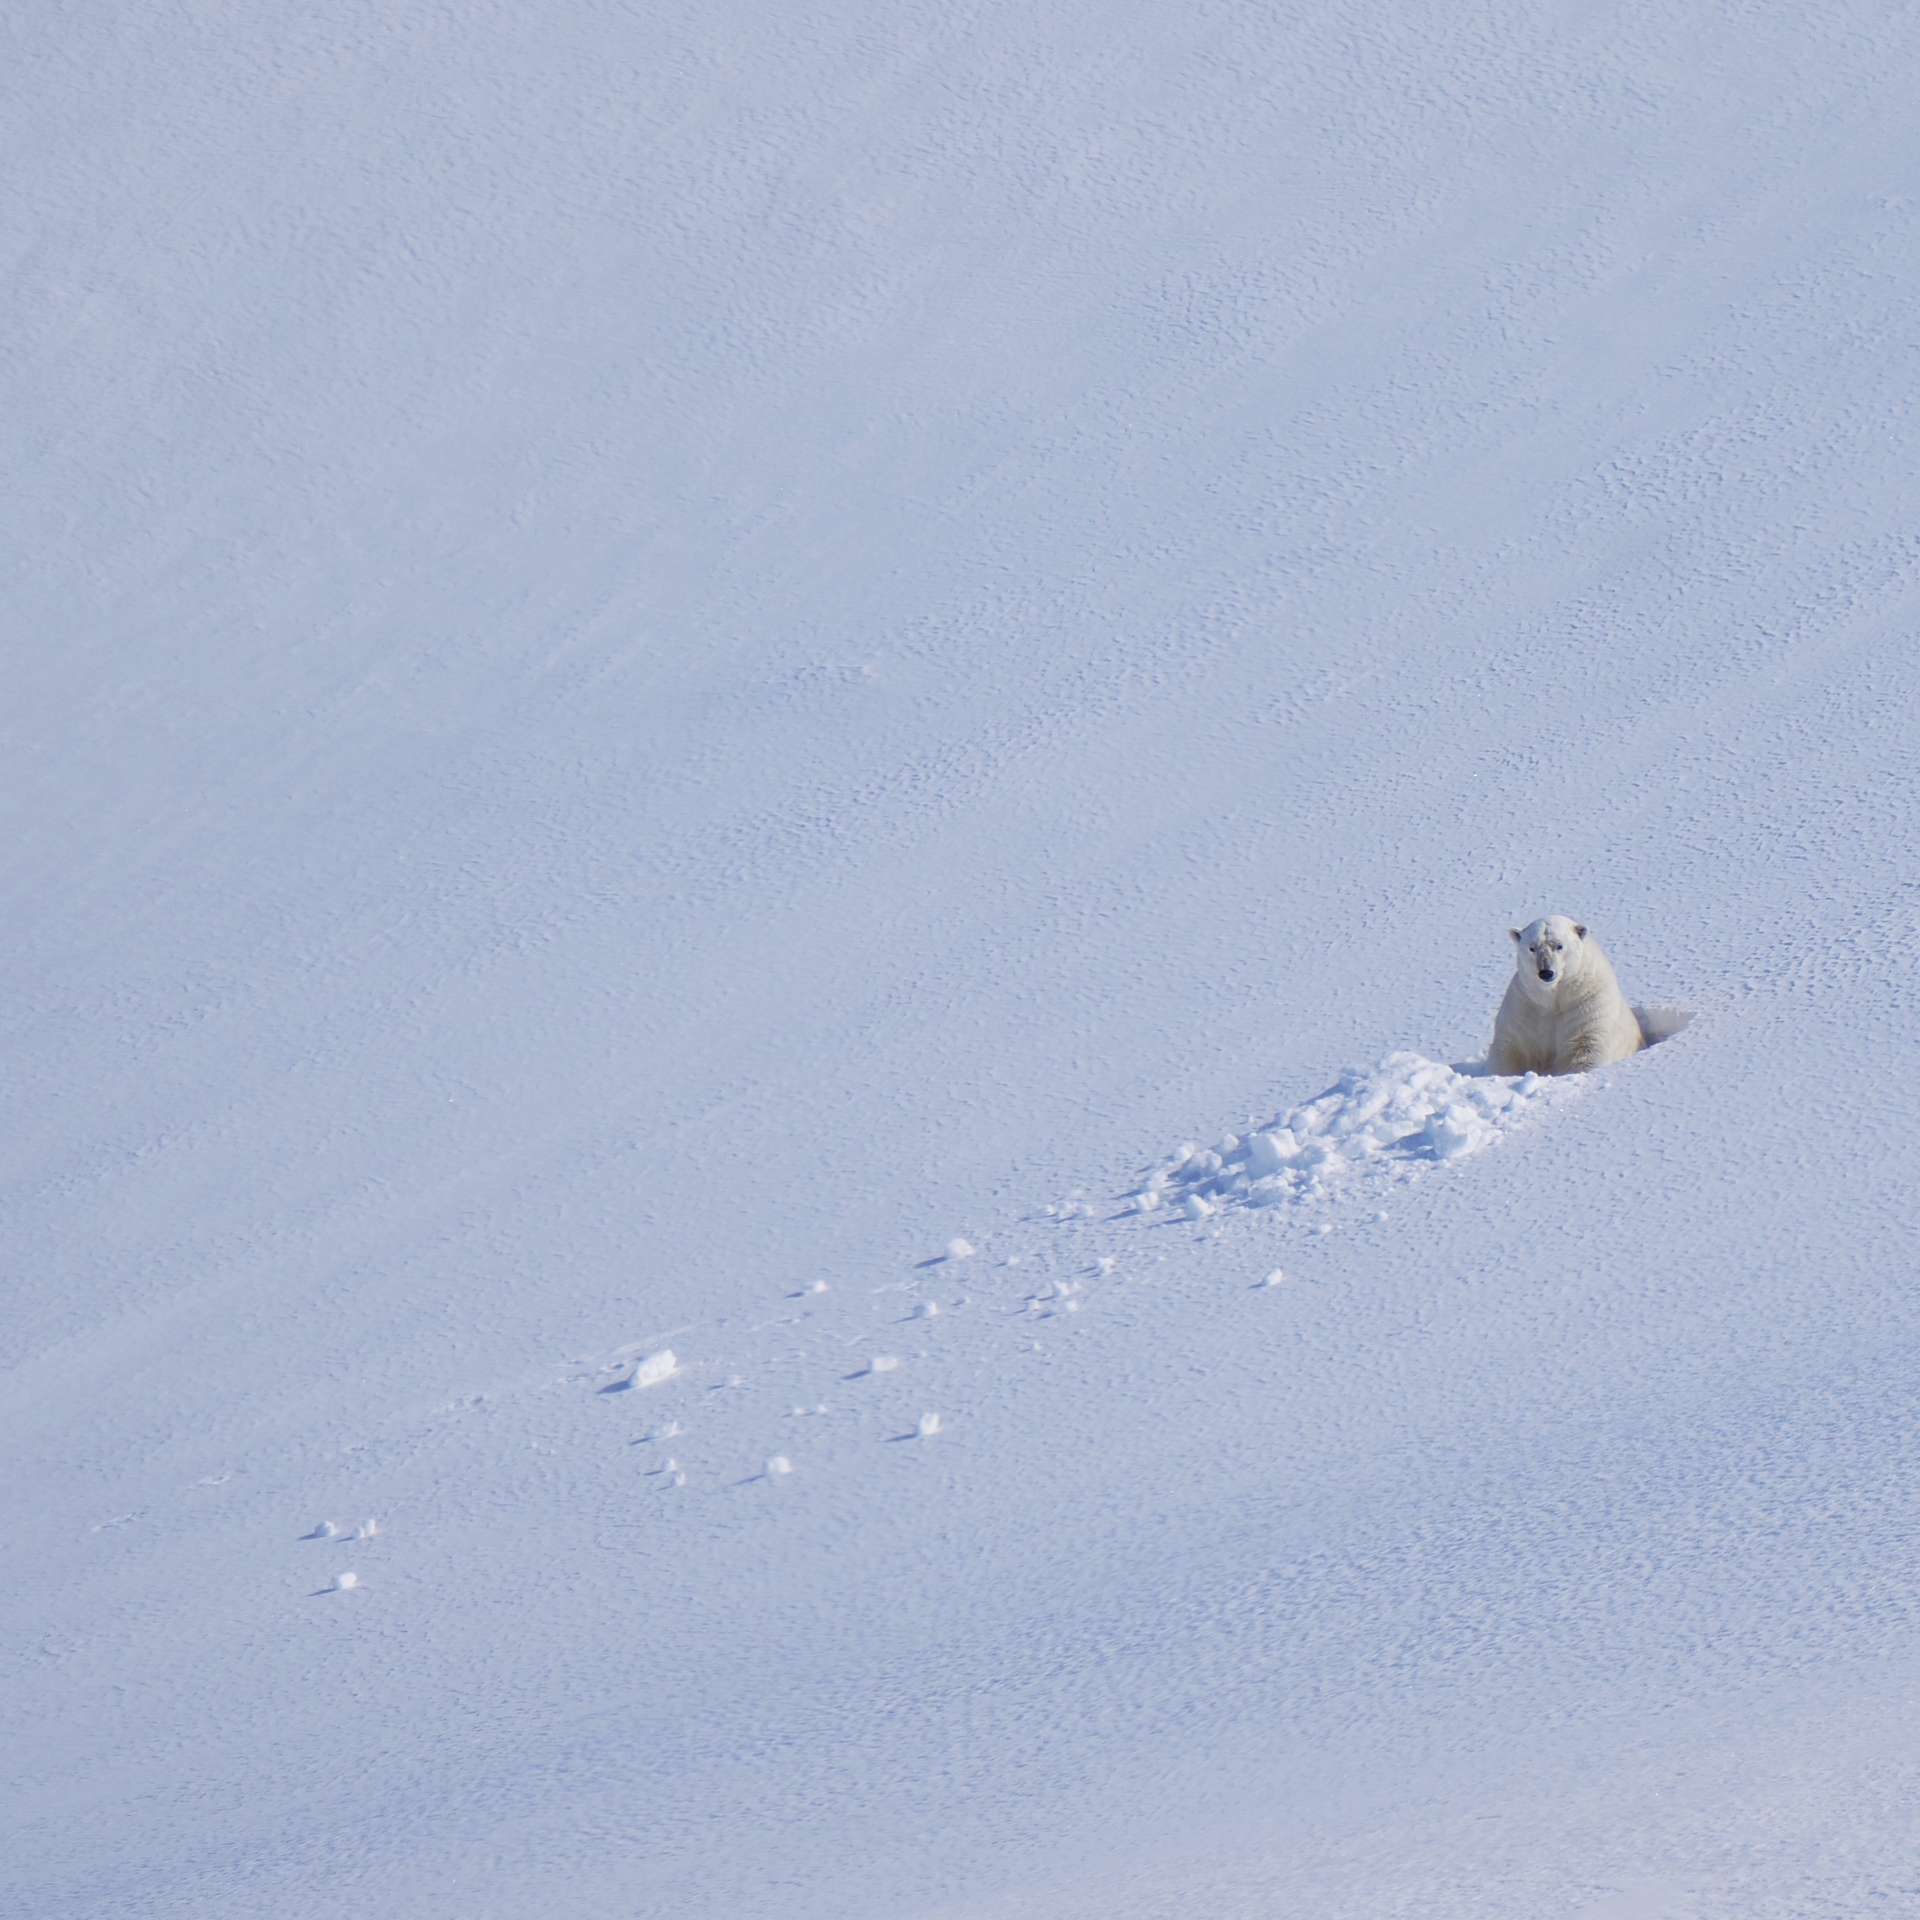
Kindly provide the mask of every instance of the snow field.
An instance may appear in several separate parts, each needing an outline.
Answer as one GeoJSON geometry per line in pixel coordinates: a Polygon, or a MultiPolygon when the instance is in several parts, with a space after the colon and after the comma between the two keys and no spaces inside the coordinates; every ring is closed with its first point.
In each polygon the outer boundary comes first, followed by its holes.
{"type": "Polygon", "coordinates": [[[9,15],[5,313],[4,1059],[0,1436],[19,1574],[0,1591],[8,1901],[35,1920],[501,1920],[564,1903],[569,1920],[1532,1919],[1659,1904],[1663,1920],[1781,1920],[1908,1911],[1920,1845],[1915,1602],[1920,821],[1913,21],[1881,4],[925,6],[244,7],[26,3],[9,15]],[[1628,990],[1703,1010],[1673,1048],[1497,1112],[1471,1087],[1366,1065],[1312,1127],[1299,1096],[1404,1035],[1435,1065],[1483,1040],[1511,963],[1504,928],[1556,909],[1593,921],[1628,990]],[[1217,1157],[1135,1207],[1114,1174],[1181,1129],[1217,1157]]]}

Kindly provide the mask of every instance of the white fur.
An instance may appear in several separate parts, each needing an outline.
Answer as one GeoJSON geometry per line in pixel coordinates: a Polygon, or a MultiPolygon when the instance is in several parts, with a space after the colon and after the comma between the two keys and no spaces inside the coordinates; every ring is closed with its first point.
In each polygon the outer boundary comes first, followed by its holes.
{"type": "Polygon", "coordinates": [[[1497,1075],[1578,1073],[1621,1060],[1639,1051],[1643,1043],[1639,1022],[1622,994],[1608,960],[1588,932],[1565,916],[1553,915],[1510,933],[1516,947],[1516,970],[1496,1017],[1488,1064],[1497,1075]]]}

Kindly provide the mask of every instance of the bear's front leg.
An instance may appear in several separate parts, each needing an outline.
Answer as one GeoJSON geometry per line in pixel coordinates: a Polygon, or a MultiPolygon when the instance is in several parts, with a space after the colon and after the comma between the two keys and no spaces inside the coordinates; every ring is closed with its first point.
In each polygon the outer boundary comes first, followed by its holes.
{"type": "Polygon", "coordinates": [[[1532,1063],[1526,1050],[1510,1037],[1496,1034],[1489,1053],[1489,1069],[1496,1075],[1508,1077],[1521,1075],[1532,1069],[1532,1063]]]}
{"type": "Polygon", "coordinates": [[[1577,1038],[1567,1050],[1564,1064],[1555,1071],[1566,1074],[1585,1072],[1600,1064],[1603,1048],[1601,1037],[1583,1034],[1577,1038]]]}

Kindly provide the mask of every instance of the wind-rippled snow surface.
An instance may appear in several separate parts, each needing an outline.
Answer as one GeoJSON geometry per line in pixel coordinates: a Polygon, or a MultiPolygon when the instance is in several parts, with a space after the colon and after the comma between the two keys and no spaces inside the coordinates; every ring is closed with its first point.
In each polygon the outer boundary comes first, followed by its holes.
{"type": "Polygon", "coordinates": [[[1574,1091],[1577,1081],[1547,1080],[1535,1074],[1509,1078],[1464,1071],[1404,1050],[1388,1054],[1371,1070],[1350,1069],[1324,1094],[1240,1135],[1230,1133],[1209,1148],[1186,1142],[1152,1172],[1130,1197],[1136,1212],[1175,1211],[1195,1220],[1236,1209],[1301,1209],[1331,1200],[1359,1182],[1408,1180],[1418,1168],[1476,1152],[1574,1091]]]}
{"type": "Polygon", "coordinates": [[[1,923],[0,1418],[6,1910],[40,1920],[1272,1920],[1793,1919],[1915,1912],[1920,1170],[1920,646],[1920,37],[1911,5],[1526,0],[1050,0],[240,5],[234,0],[15,0],[0,64],[1,923]],[[1470,1070],[1513,970],[1508,928],[1554,911],[1589,922],[1666,1045],[1575,1082],[1500,1081],[1470,1070]]]}

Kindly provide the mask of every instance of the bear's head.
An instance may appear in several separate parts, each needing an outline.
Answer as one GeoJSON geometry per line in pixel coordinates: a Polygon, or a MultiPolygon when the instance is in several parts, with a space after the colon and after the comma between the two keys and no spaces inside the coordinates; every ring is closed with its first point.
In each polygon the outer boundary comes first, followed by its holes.
{"type": "Polygon", "coordinates": [[[1515,945],[1517,977],[1529,998],[1542,1003],[1552,1000],[1563,980],[1581,970],[1586,928],[1560,914],[1536,920],[1525,928],[1509,931],[1515,945]]]}

